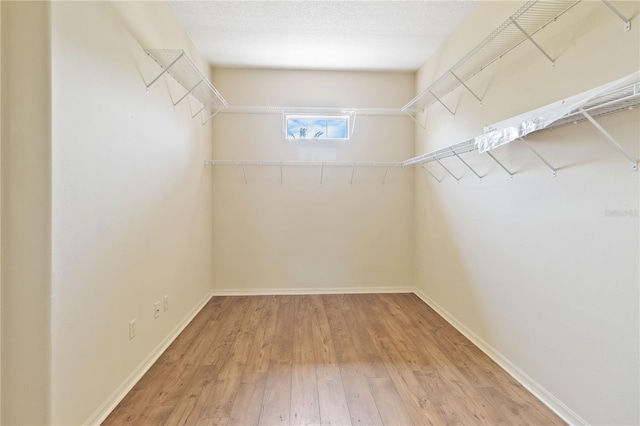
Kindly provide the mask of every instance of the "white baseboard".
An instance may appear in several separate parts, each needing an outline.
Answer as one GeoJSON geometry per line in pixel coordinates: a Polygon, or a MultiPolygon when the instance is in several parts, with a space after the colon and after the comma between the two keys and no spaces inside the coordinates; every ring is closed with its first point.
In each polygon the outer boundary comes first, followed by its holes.
{"type": "Polygon", "coordinates": [[[420,290],[416,288],[414,293],[468,339],[501,367],[538,399],[566,422],[570,425],[588,425],[588,423],[542,386],[485,341],[459,321],[445,309],[428,297],[420,290]]]}
{"type": "Polygon", "coordinates": [[[378,293],[414,293],[414,287],[334,287],[330,288],[270,288],[262,289],[258,288],[250,289],[213,289],[213,296],[242,296],[265,295],[302,295],[325,294],[355,294],[378,293]]]}
{"type": "Polygon", "coordinates": [[[193,308],[160,343],[138,366],[125,380],[105,401],[84,424],[87,425],[98,425],[102,423],[116,406],[121,402],[128,393],[157,360],[161,355],[202,309],[214,294],[210,292],[193,308]]]}

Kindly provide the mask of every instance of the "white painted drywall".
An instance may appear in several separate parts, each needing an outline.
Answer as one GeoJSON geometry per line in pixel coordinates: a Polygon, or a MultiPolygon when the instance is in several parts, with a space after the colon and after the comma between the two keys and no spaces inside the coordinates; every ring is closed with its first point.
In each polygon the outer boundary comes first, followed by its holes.
{"type": "Polygon", "coordinates": [[[51,130],[49,30],[49,4],[42,2],[4,2],[2,14],[2,174],[2,297],[2,424],[44,424],[49,422],[50,394],[50,346],[49,331],[50,303],[50,174],[51,130]]]}
{"type": "MultiPolygon", "coordinates": [[[[493,152],[515,175],[513,182],[489,157],[470,154],[463,157],[484,176],[482,184],[455,158],[444,163],[462,179],[457,183],[435,164],[429,169],[444,180],[440,184],[419,170],[415,175],[416,284],[420,290],[526,374],[573,412],[573,420],[597,424],[639,424],[639,393],[639,178],[625,158],[607,145],[606,141],[588,122],[529,137],[533,144],[558,170],[557,178],[530,152],[516,141],[493,152]],[[629,215],[611,217],[616,210],[629,215]]],[[[429,109],[426,131],[416,128],[416,155],[475,137],[487,125],[630,74],[640,68],[638,2],[612,2],[626,17],[633,17],[631,32],[624,33],[622,22],[600,2],[582,2],[534,37],[557,60],[555,70],[529,42],[520,46],[468,83],[483,97],[482,107],[470,94],[458,90],[444,100],[458,109],[454,119],[438,104],[429,109]]],[[[420,92],[518,8],[514,2],[482,2],[463,22],[437,54],[421,68],[416,81],[420,92]]],[[[625,148],[638,158],[639,114],[637,109],[598,120],[625,148]]]]}
{"type": "MultiPolygon", "coordinates": [[[[412,195],[412,172],[396,168],[390,169],[383,186],[384,168],[357,169],[351,185],[352,168],[284,167],[282,184],[278,167],[246,167],[247,184],[240,166],[214,168],[214,290],[231,292],[359,290],[411,287],[413,282],[412,195]]],[[[357,116],[353,138],[348,141],[293,141],[285,139],[281,115],[219,114],[213,124],[213,158],[227,160],[402,161],[412,155],[414,131],[409,117],[381,117],[357,116]]],[[[326,107],[399,107],[413,95],[413,75],[409,73],[376,73],[229,69],[215,68],[212,78],[231,105],[326,107]]]]}
{"type": "Polygon", "coordinates": [[[174,109],[171,102],[183,93],[169,79],[161,79],[145,93],[145,86],[160,70],[143,52],[143,48],[184,48],[204,73],[209,69],[166,5],[161,2],[55,2],[51,4],[52,168],[52,265],[51,321],[52,419],[53,424],[79,424],[87,421],[96,411],[190,311],[210,292],[212,279],[211,175],[202,162],[211,155],[211,125],[201,126],[198,118],[193,119],[186,100],[174,109]],[[170,297],[170,309],[154,319],[154,302],[170,297]],[[128,339],[128,322],[137,319],[137,337],[128,339]]]}
{"type": "MultiPolygon", "coordinates": [[[[0,321],[2,317],[2,243],[1,245],[2,237],[2,198],[1,194],[2,182],[2,156],[1,141],[0,144],[0,321]]],[[[2,139],[2,97],[2,19],[2,4],[0,1],[0,139],[2,139]]],[[[0,422],[2,418],[2,343],[1,345],[2,337],[1,325],[0,328],[0,422]]]]}

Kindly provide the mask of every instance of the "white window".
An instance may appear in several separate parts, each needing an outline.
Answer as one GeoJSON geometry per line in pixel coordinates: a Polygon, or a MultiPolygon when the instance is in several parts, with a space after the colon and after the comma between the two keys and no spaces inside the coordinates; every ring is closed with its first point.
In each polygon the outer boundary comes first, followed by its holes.
{"type": "Polygon", "coordinates": [[[299,115],[286,115],[286,121],[287,139],[300,139],[304,140],[315,139],[326,139],[349,140],[349,116],[333,116],[299,115]]]}

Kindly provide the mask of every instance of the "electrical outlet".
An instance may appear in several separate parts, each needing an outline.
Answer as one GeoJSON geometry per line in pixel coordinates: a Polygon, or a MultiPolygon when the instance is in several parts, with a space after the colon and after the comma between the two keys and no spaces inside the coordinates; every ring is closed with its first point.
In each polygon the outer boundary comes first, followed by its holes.
{"type": "Polygon", "coordinates": [[[136,320],[134,317],[129,323],[129,340],[133,339],[136,335],[136,320]]]}
{"type": "Polygon", "coordinates": [[[154,304],[155,312],[155,318],[157,319],[160,315],[160,302],[158,301],[154,304]]]}
{"type": "Polygon", "coordinates": [[[167,295],[165,295],[163,301],[164,305],[163,307],[165,312],[168,311],[169,307],[169,296],[167,295]]]}

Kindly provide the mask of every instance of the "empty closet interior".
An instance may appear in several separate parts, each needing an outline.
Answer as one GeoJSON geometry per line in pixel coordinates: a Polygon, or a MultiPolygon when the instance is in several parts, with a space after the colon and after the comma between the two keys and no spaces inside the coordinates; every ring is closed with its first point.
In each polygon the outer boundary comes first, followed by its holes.
{"type": "Polygon", "coordinates": [[[640,155],[640,2],[539,0],[457,2],[467,9],[456,26],[418,69],[332,69],[212,64],[182,22],[181,2],[2,2],[0,6],[1,62],[1,261],[1,422],[8,424],[94,424],[102,421],[213,296],[237,295],[373,293],[414,293],[569,424],[637,424],[640,420],[640,252],[638,159],[640,155]]]}

